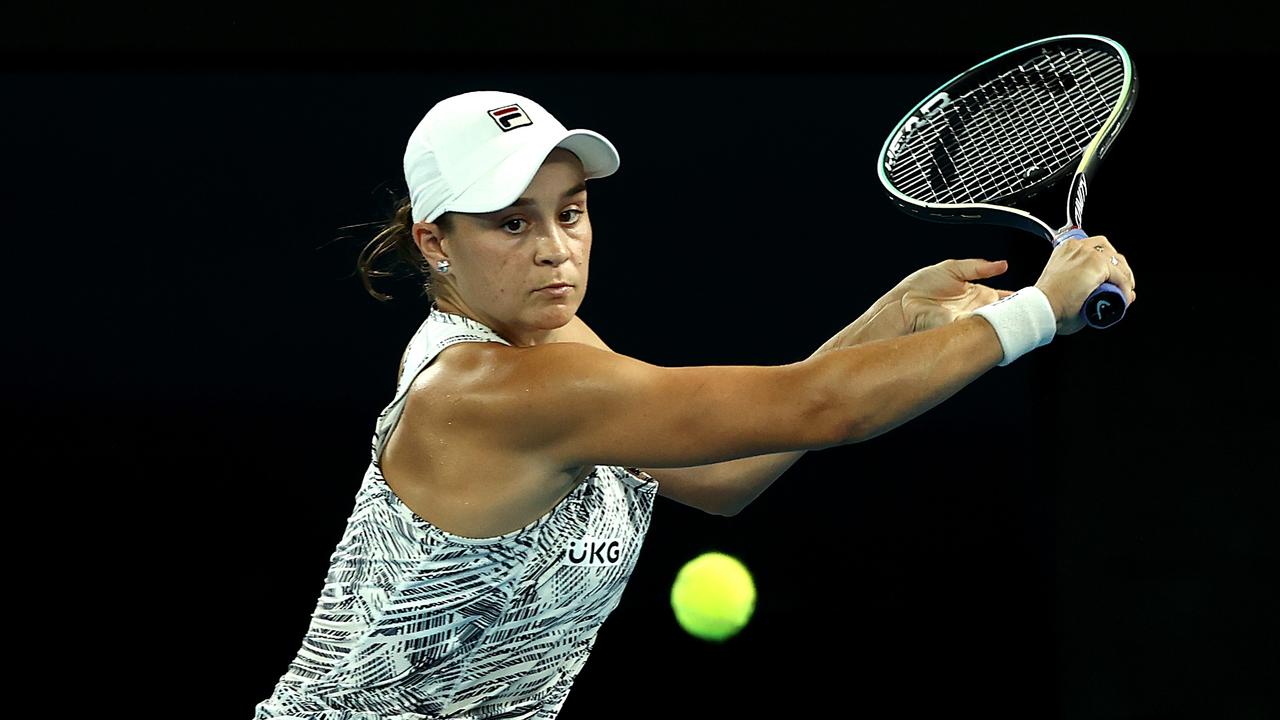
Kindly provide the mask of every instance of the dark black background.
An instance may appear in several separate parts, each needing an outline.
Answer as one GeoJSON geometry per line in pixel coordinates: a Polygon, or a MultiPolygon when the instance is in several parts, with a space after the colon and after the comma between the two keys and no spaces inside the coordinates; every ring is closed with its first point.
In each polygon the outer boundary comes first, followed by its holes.
{"type": "Polygon", "coordinates": [[[637,570],[560,717],[976,716],[1022,718],[1264,718],[1279,714],[1275,604],[1274,336],[1271,117],[1263,108],[1275,75],[1274,21],[1239,3],[1170,3],[1143,14],[1103,3],[1057,7],[720,3],[626,6],[533,3],[477,7],[251,9],[142,7],[28,9],[1,33],[12,372],[5,375],[24,490],[15,518],[41,517],[42,602],[74,648],[72,674],[100,684],[105,704],[144,714],[248,718],[296,652],[365,465],[374,417],[391,398],[399,353],[426,311],[411,282],[383,284],[397,300],[377,304],[354,275],[355,256],[373,228],[405,190],[401,162],[406,136],[433,102],[470,89],[505,89],[537,99],[567,125],[600,131],[620,150],[619,173],[589,184],[596,241],[583,318],[617,351],[658,365],[781,364],[804,358],[908,272],[948,257],[1009,258],[1010,272],[990,284],[1015,290],[1036,280],[1050,248],[1010,229],[929,225],[896,212],[881,194],[873,166],[888,130],[926,93],[967,66],[1014,45],[1069,31],[1104,34],[1127,45],[1142,81],[1137,107],[1092,187],[1085,225],[1123,250],[1139,278],[1140,298],[1117,327],[1069,336],[982,377],[927,415],[870,442],[808,454],[739,517],[719,518],[661,499],[637,570]],[[666,595],[679,565],[708,548],[734,553],[754,571],[760,599],[751,625],[723,647],[696,642],[676,627],[666,595]]]}

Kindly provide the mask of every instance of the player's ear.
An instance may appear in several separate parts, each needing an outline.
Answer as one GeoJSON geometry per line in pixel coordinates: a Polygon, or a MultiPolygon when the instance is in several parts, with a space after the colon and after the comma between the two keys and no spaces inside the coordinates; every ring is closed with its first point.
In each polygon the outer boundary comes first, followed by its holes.
{"type": "Polygon", "coordinates": [[[443,248],[442,243],[444,238],[443,229],[439,223],[433,222],[420,221],[412,226],[411,230],[414,242],[422,254],[424,258],[441,257],[447,254],[443,248]]]}

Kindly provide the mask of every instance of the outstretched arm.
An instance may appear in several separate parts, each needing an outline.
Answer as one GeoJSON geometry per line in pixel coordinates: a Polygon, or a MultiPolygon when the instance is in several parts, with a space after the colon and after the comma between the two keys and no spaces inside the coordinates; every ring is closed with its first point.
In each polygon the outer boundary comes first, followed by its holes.
{"type": "MultiPolygon", "coordinates": [[[[792,451],[737,459],[709,464],[678,468],[641,468],[659,482],[659,495],[716,515],[734,516],[753,501],[807,451],[792,451]]],[[[901,291],[896,288],[883,296],[857,319],[817,350],[814,355],[839,347],[845,347],[882,338],[896,337],[906,332],[900,308],[901,291]]],[[[578,342],[605,350],[612,350],[576,315],[573,320],[561,330],[558,341],[578,342]]]]}
{"type": "MultiPolygon", "coordinates": [[[[948,324],[978,308],[1010,294],[1008,290],[995,289],[973,282],[1002,274],[1007,268],[1005,262],[969,259],[944,261],[913,272],[883,295],[865,312],[818,348],[810,357],[834,350],[883,339],[894,338],[948,324]]],[[[731,516],[738,513],[757,498],[807,451],[792,451],[736,459],[710,464],[679,468],[653,468],[644,470],[659,481],[659,494],[710,513],[731,516]]],[[[580,318],[576,317],[564,329],[562,340],[587,344],[608,351],[612,351],[580,318]]]]}

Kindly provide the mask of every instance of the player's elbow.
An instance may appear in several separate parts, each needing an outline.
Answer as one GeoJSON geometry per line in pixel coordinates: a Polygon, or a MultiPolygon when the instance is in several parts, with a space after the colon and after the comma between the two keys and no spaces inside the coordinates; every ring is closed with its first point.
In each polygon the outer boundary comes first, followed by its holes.
{"type": "Polygon", "coordinates": [[[678,500],[681,504],[686,505],[709,515],[725,517],[732,517],[738,513],[741,509],[718,501],[714,503],[706,502],[690,502],[682,500],[678,500]]]}
{"type": "Polygon", "coordinates": [[[856,397],[850,393],[847,386],[851,382],[848,362],[838,358],[820,355],[808,359],[799,364],[805,366],[806,381],[802,395],[809,398],[804,416],[812,428],[817,444],[809,449],[823,449],[861,442],[876,434],[874,413],[868,412],[866,403],[858,402],[856,397]]]}
{"type": "Polygon", "coordinates": [[[881,433],[862,418],[854,418],[847,421],[842,427],[840,439],[834,445],[843,445],[861,443],[876,436],[881,433]]]}
{"type": "Polygon", "coordinates": [[[817,444],[810,448],[814,450],[825,449],[860,442],[868,436],[868,419],[865,414],[854,412],[843,399],[831,393],[818,393],[816,401],[810,404],[806,419],[814,430],[814,440],[817,444]]]}
{"type": "Polygon", "coordinates": [[[745,508],[745,504],[733,503],[725,503],[713,510],[707,510],[712,514],[724,517],[733,517],[739,514],[745,508]]]}

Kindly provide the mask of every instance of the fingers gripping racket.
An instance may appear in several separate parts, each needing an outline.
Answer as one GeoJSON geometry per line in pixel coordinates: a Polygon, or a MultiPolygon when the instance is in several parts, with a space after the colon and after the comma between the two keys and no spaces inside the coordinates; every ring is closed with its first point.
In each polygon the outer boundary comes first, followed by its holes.
{"type": "MultiPolygon", "coordinates": [[[[1041,236],[1056,246],[1067,239],[1088,237],[1080,225],[1090,179],[1133,108],[1138,81],[1127,53],[1118,43],[1097,35],[1063,35],[1027,43],[973,66],[925,97],[891,132],[882,149],[877,171],[895,205],[916,217],[937,222],[998,224],[1015,227],[1041,236]],[[1026,209],[1030,200],[1059,185],[1067,176],[1071,178],[1066,200],[1066,224],[1056,230],[1026,209]]],[[[1122,289],[1106,281],[1089,296],[1080,312],[1088,324],[1099,329],[1121,320],[1128,304],[1122,289]]]]}

